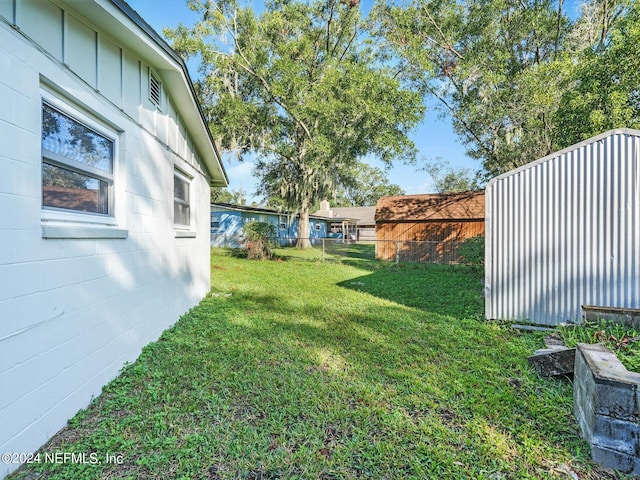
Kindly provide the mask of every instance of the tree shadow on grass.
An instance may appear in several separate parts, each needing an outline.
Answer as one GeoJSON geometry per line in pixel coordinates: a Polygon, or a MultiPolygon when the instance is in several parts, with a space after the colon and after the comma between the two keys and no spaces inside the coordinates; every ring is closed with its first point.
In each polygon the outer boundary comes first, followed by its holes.
{"type": "Polygon", "coordinates": [[[402,305],[445,316],[481,318],[484,312],[484,301],[481,276],[469,267],[453,265],[419,264],[401,264],[378,268],[365,275],[342,282],[338,286],[370,294],[402,305]]]}
{"type": "MultiPolygon", "coordinates": [[[[126,465],[103,466],[102,479],[124,470],[139,478],[207,478],[212,469],[228,478],[250,478],[250,472],[273,472],[274,478],[290,478],[302,471],[307,478],[321,478],[325,472],[337,472],[336,478],[358,478],[371,471],[374,478],[474,478],[498,469],[524,479],[530,471],[548,473],[548,466],[537,459],[541,449],[557,437],[565,441],[570,424],[564,417],[570,396],[540,390],[510,333],[459,315],[463,299],[474,290],[465,271],[437,266],[403,266],[378,270],[334,285],[318,282],[321,295],[299,291],[296,297],[273,286],[270,291],[245,290],[226,296],[208,296],[154,343],[111,384],[91,409],[74,423],[77,451],[122,451],[126,465]]],[[[575,442],[557,447],[563,453],[544,453],[552,464],[574,455],[575,442]]],[[[71,451],[64,442],[52,445],[52,450],[71,451]]],[[[472,302],[467,306],[474,316],[482,310],[472,302]]],[[[69,479],[77,465],[63,465],[69,479]]]]}

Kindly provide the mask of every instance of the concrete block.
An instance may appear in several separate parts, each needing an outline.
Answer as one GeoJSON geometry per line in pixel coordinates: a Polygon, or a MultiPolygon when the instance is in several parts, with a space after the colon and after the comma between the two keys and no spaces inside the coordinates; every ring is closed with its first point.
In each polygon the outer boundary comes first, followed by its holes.
{"type": "Polygon", "coordinates": [[[631,384],[620,382],[606,382],[596,381],[596,387],[593,405],[596,414],[612,417],[619,420],[638,421],[638,417],[636,409],[636,386],[631,384]]]}
{"type": "Polygon", "coordinates": [[[607,468],[614,469],[627,474],[640,471],[640,465],[638,462],[638,458],[624,453],[593,445],[592,448],[592,459],[599,464],[607,468]]]}
{"type": "Polygon", "coordinates": [[[630,455],[635,455],[638,451],[638,440],[640,431],[640,427],[637,423],[615,419],[600,415],[595,416],[594,434],[592,439],[592,443],[600,447],[616,451],[630,455]]]}
{"type": "Polygon", "coordinates": [[[579,381],[588,389],[586,393],[593,398],[593,404],[596,414],[610,416],[617,419],[633,421],[638,421],[640,418],[637,406],[637,388],[640,383],[640,374],[630,372],[623,366],[614,353],[601,344],[593,345],[579,344],[578,349],[580,357],[576,356],[576,368],[579,381]],[[595,384],[595,389],[591,391],[590,383],[595,384]]]}
{"type": "Polygon", "coordinates": [[[29,197],[10,194],[0,194],[0,210],[3,216],[3,229],[22,230],[35,230],[41,228],[41,210],[40,199],[36,197],[29,197]]]}
{"type": "Polygon", "coordinates": [[[528,357],[529,365],[542,376],[557,376],[570,375],[574,373],[575,353],[575,349],[570,349],[563,347],[540,350],[536,351],[535,355],[528,357]]]}
{"type": "MultiPolygon", "coordinates": [[[[7,139],[0,154],[0,211],[4,212],[0,230],[0,451],[34,451],[79,408],[85,406],[102,385],[116,375],[124,360],[134,360],[146,342],[153,340],[209,290],[207,178],[183,165],[194,176],[194,202],[196,239],[175,240],[172,213],[173,166],[178,161],[154,136],[156,114],[139,92],[144,89],[144,69],[137,51],[121,51],[76,15],[70,2],[63,23],[58,2],[22,2],[30,15],[19,18],[37,41],[45,38],[57,43],[57,57],[64,39],[66,47],[64,69],[12,28],[0,28],[0,102],[6,107],[0,112],[0,137],[7,139]],[[131,225],[133,234],[128,240],[42,239],[43,208],[41,205],[41,89],[44,86],[64,104],[79,105],[86,115],[118,127],[118,155],[116,159],[115,220],[119,229],[131,225]],[[121,97],[108,99],[123,107],[132,117],[122,114],[84,82],[96,85],[96,40],[101,41],[98,58],[102,93],[111,97],[120,97],[120,78],[127,87],[121,97]],[[36,30],[36,17],[30,14],[36,10],[48,27],[45,30],[36,30]],[[84,80],[83,83],[67,70],[71,69],[84,80]]],[[[81,228],[94,220],[88,215],[47,215],[47,224],[57,226],[52,217],[69,228],[81,228]]],[[[9,468],[0,464],[0,479],[9,468]]],[[[7,11],[2,0],[0,11],[7,11]]]]}
{"type": "Polygon", "coordinates": [[[576,355],[574,377],[574,412],[585,439],[591,444],[593,460],[608,468],[616,469],[626,473],[640,474],[640,429],[638,409],[640,402],[639,389],[640,375],[627,371],[614,354],[602,345],[592,345],[578,344],[576,355]]]}
{"type": "MultiPolygon", "coordinates": [[[[0,339],[15,332],[18,328],[17,326],[18,320],[15,299],[7,299],[9,300],[0,301],[0,339]]],[[[0,372],[7,368],[7,365],[0,365],[0,372]]]]}
{"type": "Polygon", "coordinates": [[[41,290],[41,266],[37,263],[25,263],[23,264],[16,264],[0,265],[0,301],[14,298],[34,293],[41,290]]]}
{"type": "Polygon", "coordinates": [[[6,264],[10,264],[15,262],[15,232],[11,230],[0,230],[0,265],[6,264]]]}
{"type": "Polygon", "coordinates": [[[583,305],[582,307],[583,317],[584,321],[593,322],[597,323],[603,320],[622,324],[629,328],[640,329],[640,309],[632,308],[614,307],[583,305]]]}
{"type": "Polygon", "coordinates": [[[0,82],[0,101],[4,107],[4,108],[0,110],[0,121],[5,122],[11,124],[13,123],[13,98],[16,94],[16,92],[0,82]]]}
{"type": "MultiPolygon", "coordinates": [[[[5,157],[0,156],[0,171],[4,173],[0,177],[0,193],[13,193],[13,182],[14,178],[13,165],[13,160],[5,157]]],[[[0,128],[0,132],[4,135],[10,136],[11,128],[0,128]]]]}
{"type": "Polygon", "coordinates": [[[22,162],[14,162],[14,185],[13,190],[15,194],[28,197],[36,197],[40,202],[41,188],[41,166],[39,163],[35,165],[22,162]]]}

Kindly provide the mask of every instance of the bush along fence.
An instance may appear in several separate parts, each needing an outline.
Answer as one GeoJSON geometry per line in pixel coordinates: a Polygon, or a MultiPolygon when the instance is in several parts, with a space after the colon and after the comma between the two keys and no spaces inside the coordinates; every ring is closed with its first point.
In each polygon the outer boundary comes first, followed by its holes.
{"type": "MultiPolygon", "coordinates": [[[[320,252],[322,260],[328,260],[337,257],[349,257],[373,259],[397,263],[467,264],[481,269],[483,265],[484,240],[480,237],[461,241],[422,241],[388,240],[357,241],[340,238],[308,238],[312,248],[320,252]]],[[[219,247],[247,249],[253,245],[246,237],[211,234],[211,246],[219,247]]],[[[268,239],[271,245],[282,248],[297,247],[298,237],[272,236],[268,239]]]]}

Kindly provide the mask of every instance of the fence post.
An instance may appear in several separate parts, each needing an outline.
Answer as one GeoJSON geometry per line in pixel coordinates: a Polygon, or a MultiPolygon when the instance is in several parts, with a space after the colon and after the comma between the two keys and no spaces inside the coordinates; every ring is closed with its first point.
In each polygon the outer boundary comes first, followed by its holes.
{"type": "Polygon", "coordinates": [[[326,261],[325,260],[325,239],[323,236],[322,241],[322,262],[326,261]]]}
{"type": "Polygon", "coordinates": [[[396,253],[395,258],[396,260],[396,264],[399,264],[400,258],[400,242],[398,241],[396,241],[396,253]]]}

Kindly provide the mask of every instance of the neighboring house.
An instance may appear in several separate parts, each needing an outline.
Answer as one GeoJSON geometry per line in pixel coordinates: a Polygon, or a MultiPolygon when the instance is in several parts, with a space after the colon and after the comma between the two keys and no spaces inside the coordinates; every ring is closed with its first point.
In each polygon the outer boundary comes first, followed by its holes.
{"type": "Polygon", "coordinates": [[[330,226],[331,232],[336,231],[347,232],[348,238],[352,237],[358,241],[375,241],[375,206],[353,207],[335,207],[331,208],[327,200],[321,202],[320,209],[314,215],[326,217],[333,219],[330,226]]]}
{"type": "Polygon", "coordinates": [[[550,325],[581,320],[581,305],[632,308],[640,308],[640,131],[621,129],[610,131],[550,155],[493,179],[486,187],[487,221],[485,264],[485,313],[487,318],[515,320],[550,325]]]}
{"type": "MultiPolygon", "coordinates": [[[[267,208],[246,206],[223,203],[212,203],[211,208],[211,245],[218,247],[229,247],[236,248],[241,246],[244,240],[243,225],[253,220],[272,224],[275,228],[277,240],[282,246],[295,244],[298,237],[298,228],[299,216],[267,208]]],[[[310,237],[312,242],[327,236],[327,219],[310,214],[310,237]]]]}
{"type": "MultiPolygon", "coordinates": [[[[0,452],[33,452],[64,426],[67,420],[91,401],[128,361],[134,361],[145,344],[155,340],[187,310],[197,304],[210,288],[209,205],[210,185],[225,186],[228,182],[201,111],[183,61],[123,0],[46,1],[16,0],[0,2],[0,139],[0,359],[0,452]]],[[[0,478],[19,466],[0,462],[0,478]]]]}
{"type": "Polygon", "coordinates": [[[458,261],[457,247],[463,240],[484,234],[484,191],[447,194],[426,194],[382,197],[377,203],[375,216],[376,228],[376,258],[384,260],[393,260],[397,258],[406,261],[445,263],[454,263],[458,261]]]}

